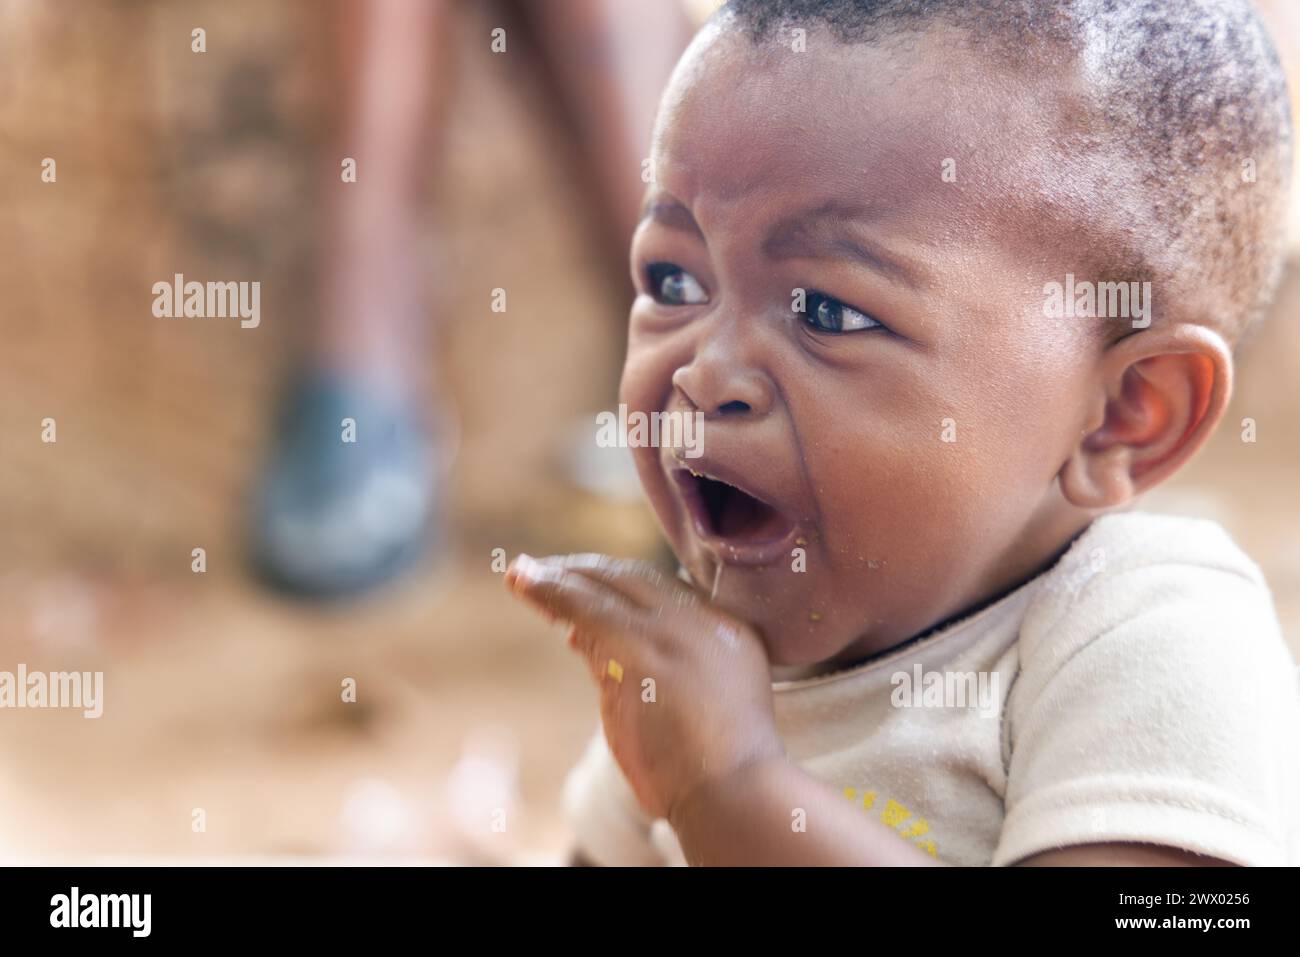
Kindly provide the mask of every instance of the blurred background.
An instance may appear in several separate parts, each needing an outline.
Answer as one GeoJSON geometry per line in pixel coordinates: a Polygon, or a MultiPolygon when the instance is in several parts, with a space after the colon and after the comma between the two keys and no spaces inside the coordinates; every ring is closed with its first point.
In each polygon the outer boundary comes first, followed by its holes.
{"type": "MultiPolygon", "coordinates": [[[[559,860],[567,843],[558,788],[596,726],[596,696],[561,635],[505,595],[500,554],[598,551],[651,558],[663,555],[650,513],[606,464],[584,460],[574,429],[594,428],[594,412],[614,407],[629,286],[622,196],[637,194],[651,111],[662,81],[648,46],[669,64],[711,0],[552,0],[532,19],[518,6],[397,0],[399,4],[442,7],[426,51],[408,11],[377,29],[370,15],[313,0],[0,0],[0,669],[104,671],[105,713],[97,721],[75,711],[0,710],[0,861],[237,856],[243,858],[528,862],[559,860]],[[327,197],[339,189],[339,157],[360,154],[359,183],[373,167],[363,151],[339,144],[347,132],[410,176],[402,194],[386,196],[419,276],[396,377],[437,415],[441,536],[433,550],[392,582],[339,600],[307,601],[266,587],[250,569],[246,530],[288,371],[304,364],[342,365],[368,350],[324,313],[340,256],[331,239],[349,213],[327,197]],[[183,272],[188,280],[260,280],[261,326],[242,330],[237,320],[157,320],[151,284],[183,272]],[[431,101],[411,104],[376,64],[385,60],[429,68],[431,101]],[[628,94],[622,131],[589,122],[613,84],[628,94]],[[629,161],[594,170],[589,159],[611,136],[627,147],[629,161]],[[57,184],[41,183],[41,160],[57,158],[57,184]],[[57,443],[40,442],[43,418],[57,421],[57,443]],[[504,288],[506,312],[493,312],[490,292],[504,288]],[[504,53],[491,49],[493,29],[506,29],[504,53]],[[192,571],[194,548],[204,548],[207,570],[192,571]],[[194,28],[204,29],[206,52],[192,51],[194,28]],[[346,678],[355,680],[355,703],[340,693],[346,678]],[[369,29],[370,47],[347,39],[369,29]]],[[[1146,505],[1183,514],[1212,516],[1265,568],[1292,648],[1300,653],[1300,241],[1272,316],[1240,355],[1237,394],[1213,445],[1146,505]],[[1243,443],[1240,422],[1254,418],[1259,439],[1243,443]]],[[[1300,10],[1286,0],[1262,4],[1291,68],[1300,52],[1300,10]]]]}

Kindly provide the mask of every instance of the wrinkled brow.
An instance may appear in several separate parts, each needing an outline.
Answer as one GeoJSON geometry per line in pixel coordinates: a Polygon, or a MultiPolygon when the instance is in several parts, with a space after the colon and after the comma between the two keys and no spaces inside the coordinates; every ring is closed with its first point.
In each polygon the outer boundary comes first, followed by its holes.
{"type": "Polygon", "coordinates": [[[774,259],[831,257],[858,262],[891,280],[917,290],[931,286],[931,280],[916,266],[887,252],[862,235],[863,229],[874,217],[869,207],[827,203],[797,215],[785,218],[774,225],[764,242],[764,253],[774,259]]]}

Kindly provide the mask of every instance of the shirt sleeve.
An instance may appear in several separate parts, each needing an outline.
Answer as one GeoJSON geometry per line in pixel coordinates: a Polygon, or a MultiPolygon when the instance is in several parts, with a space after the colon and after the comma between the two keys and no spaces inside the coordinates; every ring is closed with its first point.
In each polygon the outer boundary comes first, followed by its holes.
{"type": "Polygon", "coordinates": [[[662,843],[654,832],[656,822],[640,808],[634,794],[609,750],[602,730],[598,728],[579,761],[569,773],[563,786],[562,803],[563,812],[574,834],[577,850],[592,863],[603,866],[660,866],[668,863],[661,849],[662,843]]]}
{"type": "Polygon", "coordinates": [[[1165,563],[1108,571],[1074,594],[1059,597],[1022,625],[1020,670],[1007,702],[1004,748],[1008,776],[1003,829],[992,863],[1004,866],[1049,849],[1093,843],[1138,842],[1184,849],[1245,865],[1294,864],[1297,787],[1300,776],[1300,701],[1295,662],[1282,637],[1263,578],[1218,568],[1165,563]]]}

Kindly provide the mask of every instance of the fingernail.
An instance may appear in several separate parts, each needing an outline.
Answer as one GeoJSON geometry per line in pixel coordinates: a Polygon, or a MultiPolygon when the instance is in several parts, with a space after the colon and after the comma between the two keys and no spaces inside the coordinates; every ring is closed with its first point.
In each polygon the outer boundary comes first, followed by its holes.
{"type": "Polygon", "coordinates": [[[538,580],[538,563],[527,554],[520,554],[512,564],[507,574],[507,586],[519,593],[538,580]]]}
{"type": "Polygon", "coordinates": [[[564,578],[565,574],[564,569],[557,566],[553,563],[538,560],[526,555],[521,554],[516,562],[518,576],[525,584],[560,583],[564,578]]]}
{"type": "Polygon", "coordinates": [[[516,561],[518,577],[516,582],[525,586],[534,586],[546,584],[555,585],[561,584],[565,578],[565,570],[552,562],[538,560],[522,554],[516,561]]]}

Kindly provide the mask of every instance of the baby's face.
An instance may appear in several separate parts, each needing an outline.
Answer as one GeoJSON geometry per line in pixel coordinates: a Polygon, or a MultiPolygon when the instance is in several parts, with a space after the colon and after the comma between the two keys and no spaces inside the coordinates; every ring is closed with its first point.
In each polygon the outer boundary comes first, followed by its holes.
{"type": "Polygon", "coordinates": [[[1037,123],[1066,102],[1048,83],[992,76],[986,64],[935,30],[899,48],[840,45],[824,33],[809,31],[806,52],[793,52],[787,36],[756,47],[739,34],[711,28],[695,40],[666,95],[656,132],[648,213],[633,241],[632,266],[637,285],[621,398],[633,412],[703,413],[702,456],[687,458],[683,449],[636,448],[640,476],[674,550],[700,587],[717,590],[717,604],[760,627],[775,665],[846,661],[891,646],[1024,580],[1051,558],[1087,518],[1064,503],[1054,479],[1080,437],[1100,348],[1085,327],[1043,317],[1043,284],[1077,267],[1082,234],[1060,227],[1074,201],[1053,185],[1053,163],[1037,123]]]}

